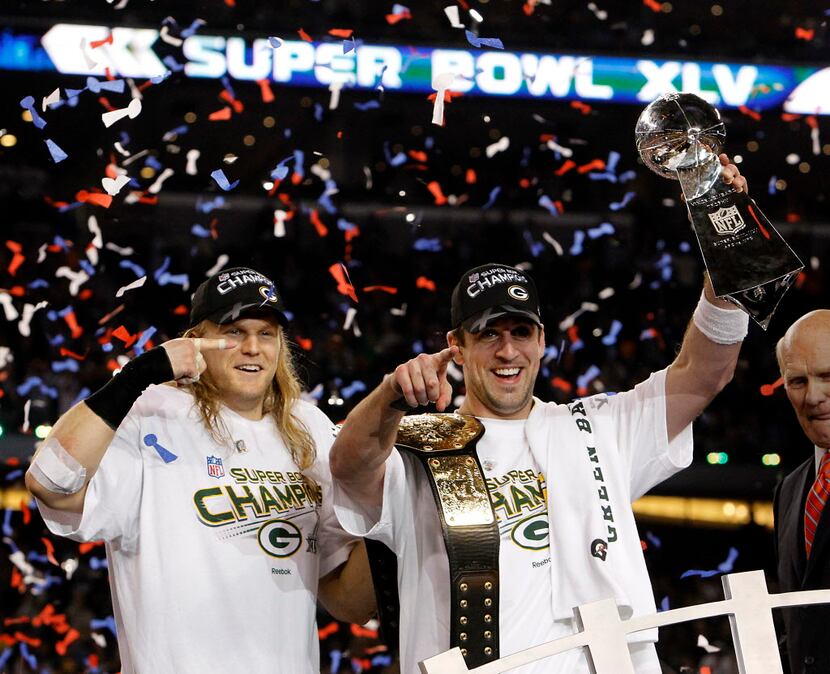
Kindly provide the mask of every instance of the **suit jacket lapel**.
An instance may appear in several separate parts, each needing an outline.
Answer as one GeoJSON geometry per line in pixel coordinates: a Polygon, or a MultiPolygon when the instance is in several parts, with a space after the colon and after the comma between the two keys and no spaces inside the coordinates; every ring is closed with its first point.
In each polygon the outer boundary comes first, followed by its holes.
{"type": "Polygon", "coordinates": [[[784,537],[788,544],[793,545],[791,558],[795,571],[795,577],[803,585],[807,563],[805,547],[804,530],[804,509],[807,496],[814,480],[814,469],[813,458],[803,463],[793,474],[794,479],[792,492],[790,498],[786,499],[787,509],[784,519],[787,527],[784,537]]]}

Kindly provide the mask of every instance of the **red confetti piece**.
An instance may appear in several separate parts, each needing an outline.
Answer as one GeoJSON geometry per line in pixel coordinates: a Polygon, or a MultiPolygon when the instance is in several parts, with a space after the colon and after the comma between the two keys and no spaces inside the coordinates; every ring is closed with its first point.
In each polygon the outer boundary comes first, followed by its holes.
{"type": "Polygon", "coordinates": [[[234,97],[231,92],[226,89],[221,92],[219,97],[229,103],[233,108],[236,113],[240,113],[244,111],[244,107],[243,103],[234,97]]]}
{"type": "Polygon", "coordinates": [[[72,338],[76,339],[81,336],[84,332],[82,328],[78,325],[76,316],[73,310],[62,316],[67,325],[70,329],[72,338]]]}
{"type": "Polygon", "coordinates": [[[428,160],[428,156],[426,152],[422,151],[410,150],[408,153],[414,160],[425,164],[428,160]]]}
{"type": "Polygon", "coordinates": [[[745,115],[748,116],[756,121],[761,121],[761,115],[756,111],[751,110],[751,109],[744,105],[741,106],[739,106],[739,111],[745,115]]]}
{"type": "Polygon", "coordinates": [[[79,553],[82,555],[89,553],[93,549],[100,546],[104,545],[104,541],[94,541],[90,542],[79,543],[79,553]]]}
{"type": "Polygon", "coordinates": [[[13,256],[7,270],[10,275],[15,275],[16,271],[25,260],[25,256],[21,252],[22,248],[21,244],[11,240],[6,241],[6,247],[13,252],[13,256]]]}
{"type": "Polygon", "coordinates": [[[760,391],[761,395],[767,397],[772,396],[777,388],[783,385],[783,377],[779,377],[776,381],[771,384],[764,384],[760,387],[760,391]]]}
{"type": "Polygon", "coordinates": [[[351,624],[350,627],[352,635],[359,638],[361,637],[365,638],[376,639],[378,638],[378,630],[374,630],[368,629],[356,624],[351,624]]]}
{"type": "Polygon", "coordinates": [[[172,313],[179,316],[187,315],[189,312],[188,306],[181,304],[174,309],[172,313]]]}
{"type": "Polygon", "coordinates": [[[125,343],[125,348],[129,349],[139,336],[138,334],[134,335],[130,335],[126,328],[122,325],[112,331],[112,336],[125,343]]]}
{"type": "Polygon", "coordinates": [[[23,297],[25,293],[25,288],[22,286],[14,286],[9,290],[9,294],[16,297],[23,297]]]}
{"type": "Polygon", "coordinates": [[[572,344],[577,342],[579,339],[578,330],[578,326],[573,325],[567,329],[567,335],[572,344]]]}
{"type": "Polygon", "coordinates": [[[641,547],[642,550],[645,551],[647,549],[648,545],[646,541],[641,539],[640,541],[641,547]]]}
{"type": "Polygon", "coordinates": [[[655,0],[643,0],[643,4],[650,9],[655,12],[662,12],[662,3],[655,0]]]}
{"type": "Polygon", "coordinates": [[[8,457],[10,458],[6,459],[5,464],[9,466],[19,466],[21,462],[19,458],[17,457],[8,457]]]}
{"type": "Polygon", "coordinates": [[[566,393],[570,393],[572,389],[571,383],[564,379],[560,377],[556,377],[550,382],[554,387],[566,393]]]}
{"type": "Polygon", "coordinates": [[[60,566],[60,565],[54,555],[54,545],[47,537],[42,537],[41,542],[43,543],[46,550],[46,555],[49,562],[56,566],[60,566]]]}
{"type": "Polygon", "coordinates": [[[225,4],[230,7],[234,8],[236,7],[236,3],[235,0],[224,0],[225,4]]]}
{"type": "Polygon", "coordinates": [[[313,347],[313,343],[312,339],[308,338],[304,338],[297,335],[296,340],[297,344],[304,350],[311,351],[313,347]]]}
{"type": "Polygon", "coordinates": [[[477,175],[474,169],[468,168],[465,175],[465,182],[468,184],[475,184],[477,181],[477,175]]]}
{"type": "Polygon", "coordinates": [[[34,637],[31,637],[21,632],[15,631],[13,636],[15,640],[19,642],[23,642],[33,647],[38,647],[42,644],[42,640],[34,637]]]}
{"type": "Polygon", "coordinates": [[[566,159],[564,164],[554,171],[554,175],[562,176],[572,169],[576,167],[576,162],[572,159],[566,159]]]}
{"type": "Polygon", "coordinates": [[[384,292],[391,294],[397,294],[398,290],[396,287],[376,285],[371,286],[363,287],[363,292],[373,292],[377,291],[384,292]]]}
{"type": "MultiPolygon", "coordinates": [[[[10,583],[10,587],[13,589],[22,588],[23,584],[22,575],[17,568],[13,568],[10,583]]],[[[8,635],[0,635],[0,642],[2,642],[4,637],[8,635]]],[[[6,644],[11,646],[14,642],[10,643],[6,644]]]]}
{"type": "Polygon", "coordinates": [[[27,616],[22,616],[15,618],[5,618],[3,622],[5,628],[6,627],[11,625],[29,623],[31,619],[27,616]]]}
{"type": "Polygon", "coordinates": [[[386,14],[385,17],[386,20],[389,25],[394,25],[403,20],[412,18],[411,14],[408,10],[397,14],[386,14]]]}
{"type": "Polygon", "coordinates": [[[789,212],[786,216],[786,221],[789,223],[797,223],[801,221],[801,216],[797,213],[789,212]]]}
{"type": "Polygon", "coordinates": [[[572,101],[570,104],[571,107],[578,110],[584,115],[589,114],[592,110],[591,106],[580,101],[572,101]]]}
{"type": "Polygon", "coordinates": [[[334,621],[324,627],[318,629],[318,635],[320,640],[322,640],[333,634],[337,633],[339,630],[339,624],[334,621]]]}
{"type": "Polygon", "coordinates": [[[62,656],[66,654],[69,645],[80,637],[80,634],[75,628],[70,628],[64,639],[55,644],[55,649],[58,654],[62,656]]]}
{"type": "Polygon", "coordinates": [[[117,109],[110,103],[106,97],[102,96],[98,98],[99,102],[109,113],[117,109]]]}
{"type": "Polygon", "coordinates": [[[351,37],[353,33],[353,29],[339,29],[336,28],[328,30],[328,34],[338,38],[347,39],[351,37]]]}
{"type": "Polygon", "coordinates": [[[784,121],[794,121],[800,118],[801,116],[800,114],[788,113],[782,113],[781,118],[784,121]]]}
{"type": "Polygon", "coordinates": [[[90,41],[89,45],[91,49],[95,49],[100,47],[104,45],[111,44],[113,43],[113,36],[111,32],[108,37],[100,40],[90,41]]]}
{"type": "Polygon", "coordinates": [[[416,288],[420,288],[428,290],[432,292],[436,292],[436,286],[435,282],[431,280],[424,276],[419,276],[416,280],[416,288]]]}
{"type": "Polygon", "coordinates": [[[60,355],[65,357],[69,357],[75,360],[81,361],[85,360],[85,356],[76,353],[64,347],[60,347],[59,352],[60,350],[60,355]]]}
{"type": "Polygon", "coordinates": [[[818,127],[818,123],[817,119],[815,115],[808,115],[805,120],[808,126],[812,129],[817,129],[818,127]]]}
{"type": "Polygon", "coordinates": [[[257,84],[259,85],[261,94],[262,101],[265,103],[269,103],[274,101],[275,97],[271,88],[270,83],[266,78],[261,80],[257,80],[257,84]]]}
{"type": "Polygon", "coordinates": [[[576,169],[578,173],[583,174],[595,170],[603,170],[607,167],[604,161],[600,159],[595,159],[588,163],[580,166],[576,169]]]}
{"type": "Polygon", "coordinates": [[[535,12],[536,2],[533,0],[528,0],[523,4],[522,9],[523,13],[527,16],[531,16],[535,12]]]}
{"type": "Polygon", "coordinates": [[[444,195],[441,188],[440,184],[436,181],[432,181],[427,184],[427,188],[433,196],[435,201],[435,205],[440,206],[446,204],[448,200],[444,195]]]}
{"type": "Polygon", "coordinates": [[[305,41],[308,42],[313,42],[313,39],[305,32],[303,28],[300,28],[297,32],[300,38],[305,41]]]}
{"type": "Polygon", "coordinates": [[[795,27],[795,37],[798,39],[802,39],[806,41],[810,41],[814,39],[815,33],[814,29],[806,29],[799,27],[795,27]]]}
{"type": "Polygon", "coordinates": [[[232,114],[231,107],[226,106],[221,109],[210,113],[208,117],[209,121],[226,121],[230,119],[232,114]]]}
{"type": "Polygon", "coordinates": [[[27,499],[22,499],[20,505],[20,509],[22,513],[23,519],[23,524],[28,525],[31,521],[31,512],[28,503],[27,499]]]}
{"type": "Polygon", "coordinates": [[[112,202],[113,198],[112,196],[98,192],[90,192],[85,190],[81,190],[76,195],[76,201],[90,204],[100,206],[104,208],[109,208],[112,202]]]}
{"type": "Polygon", "coordinates": [[[312,209],[310,216],[310,221],[314,226],[318,235],[321,237],[324,237],[328,235],[328,229],[324,223],[320,220],[318,212],[316,209],[312,209]]]}
{"type": "Polygon", "coordinates": [[[334,277],[337,282],[337,288],[338,292],[351,298],[353,301],[358,302],[355,290],[349,279],[347,271],[345,267],[342,263],[334,263],[329,268],[330,274],[334,277]]]}
{"type": "Polygon", "coordinates": [[[81,300],[87,300],[93,296],[93,292],[90,288],[85,288],[79,292],[78,298],[81,300]]]}

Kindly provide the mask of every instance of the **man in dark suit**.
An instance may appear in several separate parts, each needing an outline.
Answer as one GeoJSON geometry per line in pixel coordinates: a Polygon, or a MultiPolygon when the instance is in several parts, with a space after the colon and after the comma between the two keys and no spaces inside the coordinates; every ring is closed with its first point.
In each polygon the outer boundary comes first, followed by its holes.
{"type": "MultiPolygon", "coordinates": [[[[792,591],[830,588],[830,505],[823,507],[830,494],[830,347],[830,310],[817,310],[809,313],[797,320],[778,343],[776,353],[786,392],[804,432],[814,446],[814,451],[805,462],[785,478],[776,491],[774,506],[779,581],[782,591],[792,591]]],[[[830,672],[830,605],[783,609],[785,635],[782,641],[792,674],[824,674],[830,672]]]]}

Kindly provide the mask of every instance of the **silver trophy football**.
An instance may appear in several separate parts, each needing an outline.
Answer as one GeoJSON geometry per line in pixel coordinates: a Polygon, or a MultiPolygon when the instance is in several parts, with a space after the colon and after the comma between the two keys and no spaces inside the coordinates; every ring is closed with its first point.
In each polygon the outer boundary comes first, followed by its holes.
{"type": "Polygon", "coordinates": [[[673,93],[661,96],[646,107],[637,122],[635,133],[637,149],[645,165],[660,176],[680,181],[691,221],[716,295],[730,299],[750,315],[765,330],[781,298],[795,280],[804,265],[746,192],[737,192],[720,179],[721,165],[718,158],[726,137],[724,125],[718,111],[703,99],[691,93],[673,93]]]}

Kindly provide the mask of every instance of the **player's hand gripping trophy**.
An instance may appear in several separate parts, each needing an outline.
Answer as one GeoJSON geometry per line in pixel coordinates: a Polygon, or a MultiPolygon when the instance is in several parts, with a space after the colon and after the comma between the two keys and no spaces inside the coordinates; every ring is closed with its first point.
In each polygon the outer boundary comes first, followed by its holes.
{"type": "Polygon", "coordinates": [[[782,296],[794,281],[803,264],[749,196],[720,181],[721,164],[718,158],[725,140],[725,129],[719,113],[712,105],[692,93],[674,93],[661,96],[645,108],[637,123],[635,133],[638,152],[646,165],[660,176],[680,181],[691,221],[716,295],[727,298],[737,304],[765,330],[782,296]]]}

